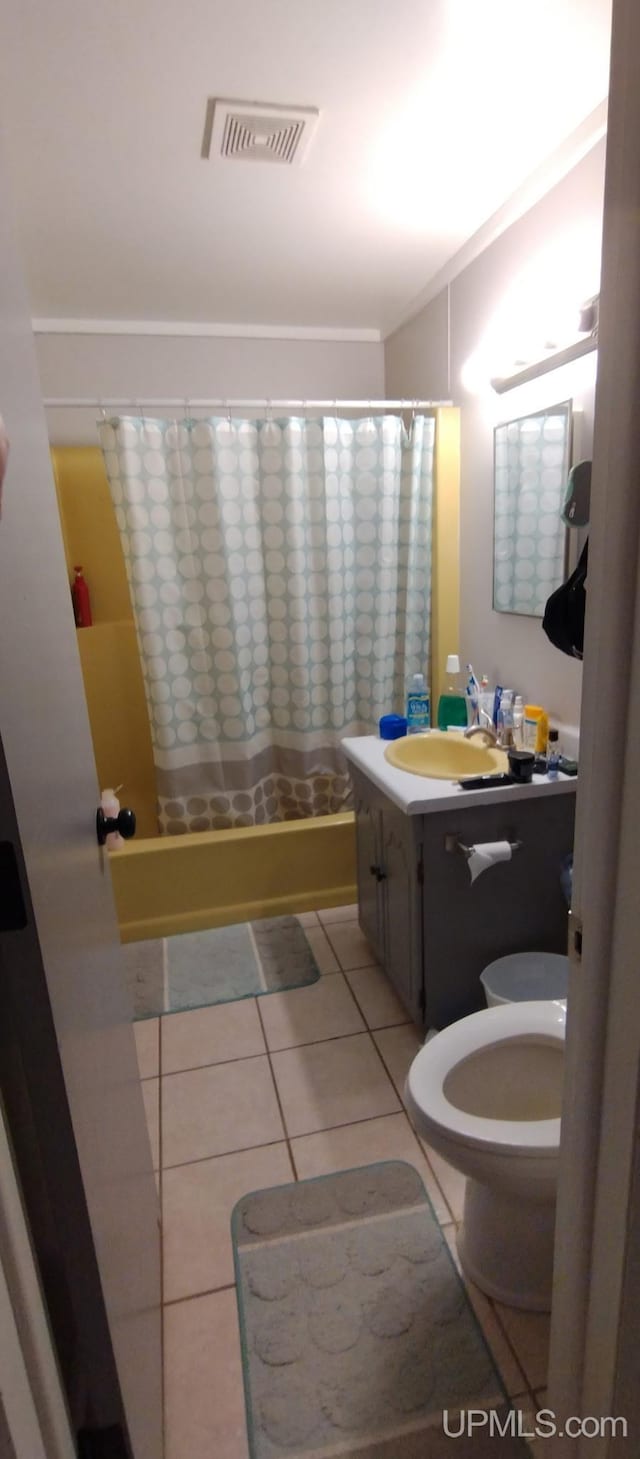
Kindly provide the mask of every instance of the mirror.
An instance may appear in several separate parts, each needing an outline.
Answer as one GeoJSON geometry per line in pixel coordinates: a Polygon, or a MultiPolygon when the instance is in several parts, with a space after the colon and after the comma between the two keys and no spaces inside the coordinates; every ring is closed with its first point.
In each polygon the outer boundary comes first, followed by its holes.
{"type": "Polygon", "coordinates": [[[493,608],[497,611],[539,617],[543,616],[547,599],[567,577],[568,531],[561,517],[571,453],[571,400],[499,425],[494,430],[494,547],[493,608]]]}

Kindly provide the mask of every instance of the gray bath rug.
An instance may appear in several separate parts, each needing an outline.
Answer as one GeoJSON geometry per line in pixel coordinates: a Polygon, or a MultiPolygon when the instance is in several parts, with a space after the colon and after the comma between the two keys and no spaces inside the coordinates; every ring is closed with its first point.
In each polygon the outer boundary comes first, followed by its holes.
{"type": "Polygon", "coordinates": [[[320,974],[303,926],[295,916],[289,916],[186,934],[161,940],[124,944],[123,952],[136,1018],[143,1018],[305,986],[316,981],[320,974]]]}
{"type": "Polygon", "coordinates": [[[524,1459],[529,1452],[523,1440],[475,1425],[466,1436],[466,1410],[497,1409],[504,1424],[510,1405],[417,1171],[405,1162],[388,1162],[246,1195],[236,1206],[232,1218],[248,1429],[251,1459],[422,1459],[477,1459],[495,1459],[498,1444],[501,1459],[524,1459]]]}

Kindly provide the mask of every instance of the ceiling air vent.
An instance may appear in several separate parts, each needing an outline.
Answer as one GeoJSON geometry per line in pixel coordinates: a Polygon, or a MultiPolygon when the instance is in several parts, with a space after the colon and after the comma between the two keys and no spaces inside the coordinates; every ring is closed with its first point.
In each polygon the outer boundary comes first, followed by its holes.
{"type": "Polygon", "coordinates": [[[300,165],[305,156],[320,114],[316,108],[283,106],[210,97],[207,107],[201,156],[205,159],[220,157],[235,161],[243,160],[300,165]]]}

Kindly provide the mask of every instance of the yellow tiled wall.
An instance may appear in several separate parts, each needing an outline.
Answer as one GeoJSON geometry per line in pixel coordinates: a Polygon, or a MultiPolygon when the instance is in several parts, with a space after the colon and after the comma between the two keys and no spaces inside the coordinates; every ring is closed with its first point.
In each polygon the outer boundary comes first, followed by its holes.
{"type": "Polygon", "coordinates": [[[157,836],[155,776],[148,714],[124,559],[101,453],[98,448],[53,448],[52,456],[70,583],[74,565],[82,565],[91,598],[93,627],[76,630],[98,777],[101,787],[123,785],[119,800],[136,811],[139,837],[157,836]]]}

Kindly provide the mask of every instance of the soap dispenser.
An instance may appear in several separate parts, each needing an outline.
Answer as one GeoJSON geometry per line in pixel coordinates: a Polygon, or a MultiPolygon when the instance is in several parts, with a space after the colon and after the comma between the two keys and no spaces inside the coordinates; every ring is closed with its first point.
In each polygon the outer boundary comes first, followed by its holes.
{"type": "Polygon", "coordinates": [[[466,699],[459,686],[458,678],[460,671],[460,664],[458,655],[448,655],[446,663],[447,689],[440,696],[438,704],[437,719],[438,729],[446,731],[450,727],[461,728],[467,728],[467,706],[466,699]]]}

